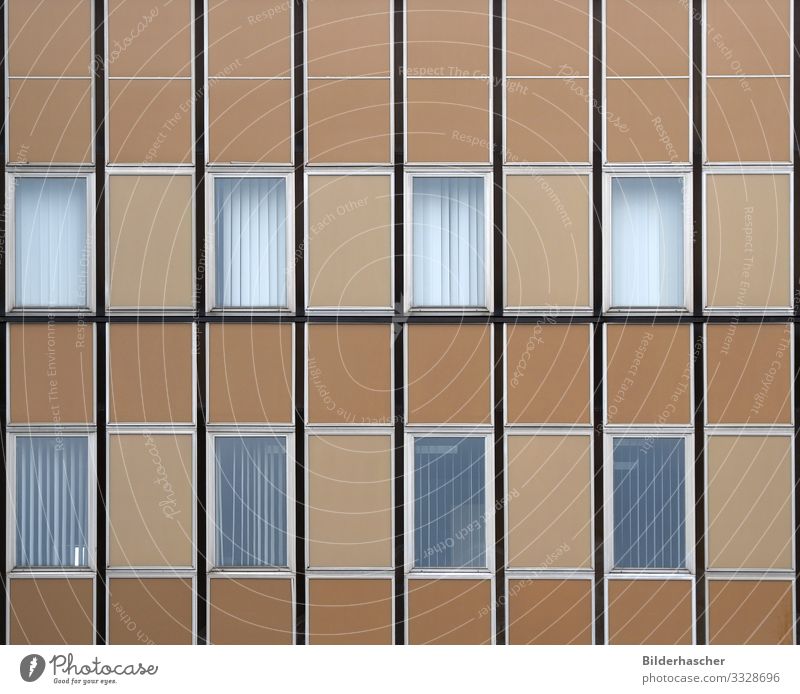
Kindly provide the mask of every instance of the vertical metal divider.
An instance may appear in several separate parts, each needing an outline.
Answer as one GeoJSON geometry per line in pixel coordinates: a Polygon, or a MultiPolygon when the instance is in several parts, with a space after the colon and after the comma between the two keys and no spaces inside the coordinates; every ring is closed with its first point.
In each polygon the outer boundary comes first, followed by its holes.
{"type": "MultiPolygon", "coordinates": [[[[800,44],[797,39],[800,32],[800,8],[795,7],[793,14],[793,28],[792,59],[790,67],[793,71],[794,78],[792,139],[793,163],[793,229],[793,293],[792,291],[795,349],[800,339],[800,272],[800,222],[796,208],[797,202],[800,198],[800,141],[800,97],[796,81],[800,71],[800,44]]],[[[794,544],[795,590],[794,602],[795,610],[795,644],[800,645],[800,563],[798,559],[798,551],[800,547],[800,447],[797,442],[800,435],[800,397],[797,392],[800,385],[800,365],[795,355],[794,388],[794,437],[795,441],[794,454],[794,544]]]]}
{"type": "MultiPolygon", "coordinates": [[[[6,375],[7,353],[6,336],[7,324],[5,318],[5,293],[7,234],[6,222],[7,218],[6,199],[6,166],[7,154],[5,145],[6,125],[6,118],[2,117],[0,124],[0,184],[2,184],[2,195],[0,195],[0,313],[3,317],[0,333],[0,358],[2,358],[2,372],[0,376],[0,603],[0,645],[7,644],[6,635],[9,616],[7,612],[7,602],[8,590],[6,569],[7,557],[7,535],[6,516],[7,492],[6,419],[7,406],[6,397],[6,375]]],[[[4,50],[0,59],[0,69],[3,77],[0,81],[0,103],[6,104],[5,74],[7,57],[4,50]]],[[[3,46],[7,45],[5,38],[5,0],[0,0],[0,37],[3,41],[3,46]]]]}

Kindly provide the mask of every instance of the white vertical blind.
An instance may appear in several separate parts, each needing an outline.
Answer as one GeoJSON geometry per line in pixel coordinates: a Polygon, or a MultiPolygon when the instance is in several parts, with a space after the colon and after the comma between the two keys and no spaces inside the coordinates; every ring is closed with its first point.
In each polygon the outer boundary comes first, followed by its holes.
{"type": "Polygon", "coordinates": [[[287,565],[287,465],[285,441],[282,437],[217,437],[215,446],[216,464],[216,505],[215,512],[217,565],[242,567],[257,566],[283,567],[287,565]]]}
{"type": "Polygon", "coordinates": [[[83,437],[37,436],[25,437],[16,437],[16,565],[23,567],[83,567],[89,564],[88,544],[88,439],[83,437]]]}
{"type": "Polygon", "coordinates": [[[620,307],[676,307],[684,304],[684,220],[683,179],[676,177],[617,177],[612,179],[612,305],[620,307]]]}
{"type": "Polygon", "coordinates": [[[215,179],[216,287],[216,305],[222,307],[244,308],[251,307],[285,307],[287,303],[287,219],[285,179],[281,177],[253,178],[220,178],[215,179]]]}
{"type": "Polygon", "coordinates": [[[87,236],[87,200],[86,177],[18,177],[15,181],[15,304],[21,307],[83,307],[87,305],[88,287],[87,236]]]}
{"type": "Polygon", "coordinates": [[[480,177],[421,177],[413,177],[413,301],[415,306],[426,307],[449,306],[484,306],[486,302],[485,293],[485,234],[484,179],[480,177]]]}

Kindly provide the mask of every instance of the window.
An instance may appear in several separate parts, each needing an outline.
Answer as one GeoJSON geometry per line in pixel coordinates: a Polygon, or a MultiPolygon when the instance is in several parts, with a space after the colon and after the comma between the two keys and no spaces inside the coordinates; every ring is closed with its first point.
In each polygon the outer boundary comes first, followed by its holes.
{"type": "Polygon", "coordinates": [[[657,309],[682,308],[686,305],[685,274],[685,236],[684,179],[680,177],[611,177],[611,308],[646,308],[657,309]]]}
{"type": "Polygon", "coordinates": [[[487,569],[486,484],[485,437],[450,437],[426,436],[416,438],[413,445],[414,547],[413,567],[420,569],[487,569]]]}
{"type": "Polygon", "coordinates": [[[84,308],[88,306],[89,267],[88,252],[87,177],[17,176],[14,181],[14,306],[21,308],[53,309],[58,308],[84,308]]]}
{"type": "Polygon", "coordinates": [[[16,436],[15,441],[15,468],[16,566],[27,568],[52,567],[88,567],[90,563],[89,546],[89,496],[92,486],[89,476],[89,441],[87,436],[16,436]]]}
{"type": "Polygon", "coordinates": [[[245,178],[215,177],[214,184],[215,254],[215,305],[219,308],[288,308],[288,293],[287,190],[286,177],[276,177],[251,177],[245,178]]]}
{"type": "Polygon", "coordinates": [[[215,439],[215,455],[216,459],[215,482],[216,565],[222,567],[288,567],[288,550],[287,451],[285,438],[272,436],[221,437],[215,439]]]}
{"type": "Polygon", "coordinates": [[[617,437],[613,438],[613,501],[613,569],[672,570],[687,568],[686,487],[685,438],[681,437],[617,437]]]}
{"type": "Polygon", "coordinates": [[[485,178],[481,176],[440,177],[436,176],[412,176],[412,306],[419,308],[487,307],[487,228],[485,178]]]}

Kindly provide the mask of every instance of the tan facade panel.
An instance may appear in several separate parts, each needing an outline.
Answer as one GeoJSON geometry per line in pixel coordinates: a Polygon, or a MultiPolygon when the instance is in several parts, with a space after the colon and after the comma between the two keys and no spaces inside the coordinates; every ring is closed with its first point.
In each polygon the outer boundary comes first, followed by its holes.
{"type": "Polygon", "coordinates": [[[108,123],[109,161],[115,164],[186,164],[192,162],[192,138],[193,102],[191,81],[187,80],[113,80],[109,82],[109,112],[108,123]]]}
{"type": "Polygon", "coordinates": [[[505,178],[506,204],[506,307],[588,307],[590,303],[590,185],[588,176],[574,175],[512,175],[505,178]]]}
{"type": "Polygon", "coordinates": [[[390,436],[346,435],[314,436],[308,438],[308,527],[309,565],[313,567],[344,568],[392,567],[392,479],[392,445],[390,436]]]}
{"type": "Polygon", "coordinates": [[[506,84],[506,147],[505,158],[508,163],[541,162],[547,163],[586,162],[590,160],[589,113],[589,84],[588,79],[566,77],[559,79],[520,79],[508,80],[506,84]]]}
{"type": "Polygon", "coordinates": [[[117,567],[188,567],[194,563],[193,522],[193,441],[190,434],[178,434],[129,433],[110,436],[109,442],[108,482],[109,532],[109,565],[117,567]]]}
{"type": "Polygon", "coordinates": [[[9,580],[10,599],[9,630],[10,644],[15,645],[91,645],[94,640],[94,603],[93,582],[91,578],[80,579],[76,578],[68,579],[55,578],[23,579],[9,580]]]}
{"type": "Polygon", "coordinates": [[[492,368],[491,349],[491,328],[483,325],[432,325],[414,324],[407,327],[407,403],[409,423],[462,423],[487,424],[491,422],[491,372],[492,368]]]}
{"type": "Polygon", "coordinates": [[[109,582],[108,636],[110,645],[191,645],[193,638],[193,603],[194,597],[191,578],[119,578],[113,577],[109,582]]]}
{"type": "Polygon", "coordinates": [[[307,417],[310,423],[348,424],[389,423],[391,419],[392,385],[392,369],[391,356],[392,330],[390,325],[342,324],[315,324],[308,327],[307,417]]]}
{"type": "Polygon", "coordinates": [[[308,198],[307,252],[309,272],[309,306],[331,308],[348,307],[388,308],[392,307],[392,210],[393,194],[390,175],[326,175],[308,177],[308,198]]]}
{"type": "Polygon", "coordinates": [[[693,641],[693,606],[692,580],[608,580],[608,609],[607,613],[609,641],[610,645],[690,645],[693,641]]]}
{"type": "Polygon", "coordinates": [[[193,332],[191,324],[124,324],[118,323],[110,325],[109,354],[109,417],[111,422],[150,422],[155,423],[178,422],[193,422],[193,332]]]}
{"type": "Polygon", "coordinates": [[[408,76],[450,76],[489,75],[490,57],[491,9],[489,0],[407,0],[406,5],[406,32],[407,50],[406,67],[408,76]]]}
{"type": "Polygon", "coordinates": [[[107,0],[108,12],[107,20],[108,46],[107,70],[110,77],[189,77],[192,71],[192,47],[193,17],[191,0],[107,0]]]}
{"type": "Polygon", "coordinates": [[[236,323],[226,321],[222,324],[208,326],[209,334],[208,372],[209,376],[209,423],[293,423],[293,342],[291,325],[236,323]]]}
{"type": "Polygon", "coordinates": [[[707,79],[707,124],[706,143],[707,160],[714,162],[759,162],[764,161],[791,162],[790,83],[788,78],[747,78],[745,87],[739,79],[729,78],[707,79]]]}
{"type": "Polygon", "coordinates": [[[792,570],[792,559],[793,533],[792,511],[793,497],[791,438],[786,436],[748,436],[711,436],[707,443],[707,528],[708,567],[714,569],[792,570]]]}
{"type": "Polygon", "coordinates": [[[509,644],[514,645],[526,644],[535,645],[590,645],[592,641],[592,629],[593,619],[592,596],[593,586],[591,581],[579,580],[535,579],[510,579],[508,586],[508,622],[509,644]]]}
{"type": "Polygon", "coordinates": [[[690,158],[689,143],[689,89],[690,83],[688,79],[641,79],[637,80],[609,80],[607,84],[606,129],[607,160],[613,162],[688,162],[690,158]]]}
{"type": "Polygon", "coordinates": [[[508,510],[507,546],[509,566],[513,568],[592,568],[592,482],[591,437],[583,435],[572,436],[550,435],[522,436],[507,436],[508,480],[507,506],[508,510]]]}
{"type": "Polygon", "coordinates": [[[792,597],[792,582],[781,580],[709,580],[708,585],[708,623],[709,645],[791,645],[793,641],[792,627],[794,619],[792,597]]]}
{"type": "Polygon", "coordinates": [[[607,70],[609,76],[665,76],[688,75],[690,50],[689,31],[689,3],[682,0],[606,0],[606,29],[605,33],[607,70]]]}
{"type": "Polygon", "coordinates": [[[552,424],[589,424],[591,420],[591,331],[588,325],[561,325],[520,324],[507,326],[506,374],[507,420],[511,423],[552,424]]]}
{"type": "Polygon", "coordinates": [[[8,161],[12,163],[40,163],[67,164],[90,163],[93,159],[91,80],[9,79],[8,161]]]}
{"type": "Polygon", "coordinates": [[[24,323],[9,325],[10,370],[10,423],[15,424],[31,423],[46,424],[88,423],[94,421],[94,329],[92,325],[60,323],[24,323]]]}
{"type": "Polygon", "coordinates": [[[388,77],[391,69],[392,39],[390,32],[392,6],[390,0],[316,0],[306,6],[307,26],[306,31],[308,75],[314,77],[363,76],[377,76],[388,77]]]}
{"type": "Polygon", "coordinates": [[[309,580],[308,612],[309,640],[310,645],[391,645],[393,641],[393,587],[391,579],[313,578],[309,580]]]}
{"type": "Polygon", "coordinates": [[[740,175],[711,175],[706,178],[706,201],[707,216],[706,247],[707,306],[744,308],[771,307],[786,307],[791,305],[791,283],[790,256],[791,230],[790,176],[786,174],[744,174],[740,175]]]}
{"type": "Polygon", "coordinates": [[[112,308],[192,308],[194,287],[193,234],[193,181],[191,176],[154,176],[112,175],[109,179],[108,197],[109,214],[108,247],[109,303],[112,308]]]}
{"type": "Polygon", "coordinates": [[[391,85],[389,79],[357,79],[335,80],[313,79],[308,81],[307,105],[307,142],[309,163],[322,164],[347,163],[385,163],[391,161],[391,110],[392,106],[391,85]]]}
{"type": "Polygon", "coordinates": [[[513,76],[529,76],[569,74],[588,75],[592,49],[589,44],[590,0],[539,0],[535,3],[528,0],[507,0],[505,4],[506,20],[506,74],[513,76]]]}
{"type": "Polygon", "coordinates": [[[291,579],[241,578],[215,578],[210,581],[209,596],[209,628],[210,642],[217,645],[289,645],[293,643],[294,632],[293,623],[293,595],[291,579]]]}
{"type": "Polygon", "coordinates": [[[686,424],[690,423],[693,405],[691,395],[691,334],[689,325],[616,325],[608,325],[606,345],[607,378],[606,382],[607,420],[609,424],[686,424]]]}
{"type": "Polygon", "coordinates": [[[433,162],[437,163],[476,162],[490,162],[489,101],[489,82],[484,79],[413,79],[407,81],[407,160],[414,162],[433,162]]]}
{"type": "Polygon", "coordinates": [[[208,73],[210,78],[229,75],[241,77],[289,77],[291,73],[293,28],[292,23],[292,7],[290,3],[270,4],[260,0],[207,0],[208,62],[208,73]]]}
{"type": "Polygon", "coordinates": [[[288,163],[292,161],[292,143],[293,131],[291,105],[292,99],[290,80],[257,80],[225,79],[212,82],[209,86],[209,122],[208,127],[209,161],[221,163],[237,162],[288,163]]]}
{"type": "Polygon", "coordinates": [[[408,584],[407,602],[408,622],[408,643],[412,645],[476,645],[492,643],[492,620],[493,598],[491,581],[466,579],[409,579],[408,584]]]}
{"type": "Polygon", "coordinates": [[[706,356],[706,377],[707,383],[706,402],[707,420],[709,424],[791,424],[792,418],[790,386],[793,378],[791,360],[791,327],[785,324],[738,324],[711,324],[707,325],[706,356]]]}
{"type": "Polygon", "coordinates": [[[92,0],[9,0],[6,4],[8,11],[8,71],[9,76],[65,77],[90,76],[92,71],[92,0]]]}
{"type": "Polygon", "coordinates": [[[709,75],[770,74],[788,74],[791,70],[791,0],[709,0],[706,5],[707,23],[709,34],[707,42],[707,71],[709,75]]]}

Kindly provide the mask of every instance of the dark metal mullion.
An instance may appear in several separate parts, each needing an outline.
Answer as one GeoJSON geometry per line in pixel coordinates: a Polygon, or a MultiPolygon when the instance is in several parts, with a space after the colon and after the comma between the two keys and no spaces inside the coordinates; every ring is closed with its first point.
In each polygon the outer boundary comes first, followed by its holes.
{"type": "MultiPolygon", "coordinates": [[[[794,540],[795,582],[795,643],[800,645],[800,562],[798,562],[797,554],[800,547],[800,447],[797,443],[800,432],[800,398],[797,391],[800,384],[800,364],[795,356],[794,391],[794,436],[795,440],[794,463],[794,499],[795,517],[794,540]]],[[[798,323],[800,316],[800,236],[800,219],[795,208],[793,212],[793,238],[794,242],[793,273],[793,308],[795,351],[800,337],[800,327],[798,323]]],[[[800,94],[795,83],[794,89],[793,152],[794,175],[793,184],[793,200],[795,207],[800,197],[800,141],[797,136],[800,132],[800,94]]],[[[794,12],[792,67],[795,80],[800,73],[800,45],[798,37],[800,33],[800,12],[796,6],[794,12]]]]}
{"type": "MultiPolygon", "coordinates": [[[[6,413],[7,406],[6,397],[6,371],[5,366],[7,362],[6,335],[7,326],[4,322],[0,327],[0,356],[3,366],[0,376],[0,603],[0,645],[7,644],[6,633],[9,616],[7,614],[7,578],[6,574],[7,548],[6,504],[7,500],[6,413]]],[[[7,234],[6,223],[7,216],[6,203],[6,162],[7,156],[5,145],[6,117],[0,124],[0,182],[3,191],[0,197],[0,315],[5,316],[5,264],[7,244],[6,239],[7,234]]],[[[0,59],[1,74],[3,78],[0,82],[0,103],[6,104],[5,83],[6,56],[4,51],[0,59]]],[[[0,37],[5,38],[5,0],[0,0],[0,37]]]]}

